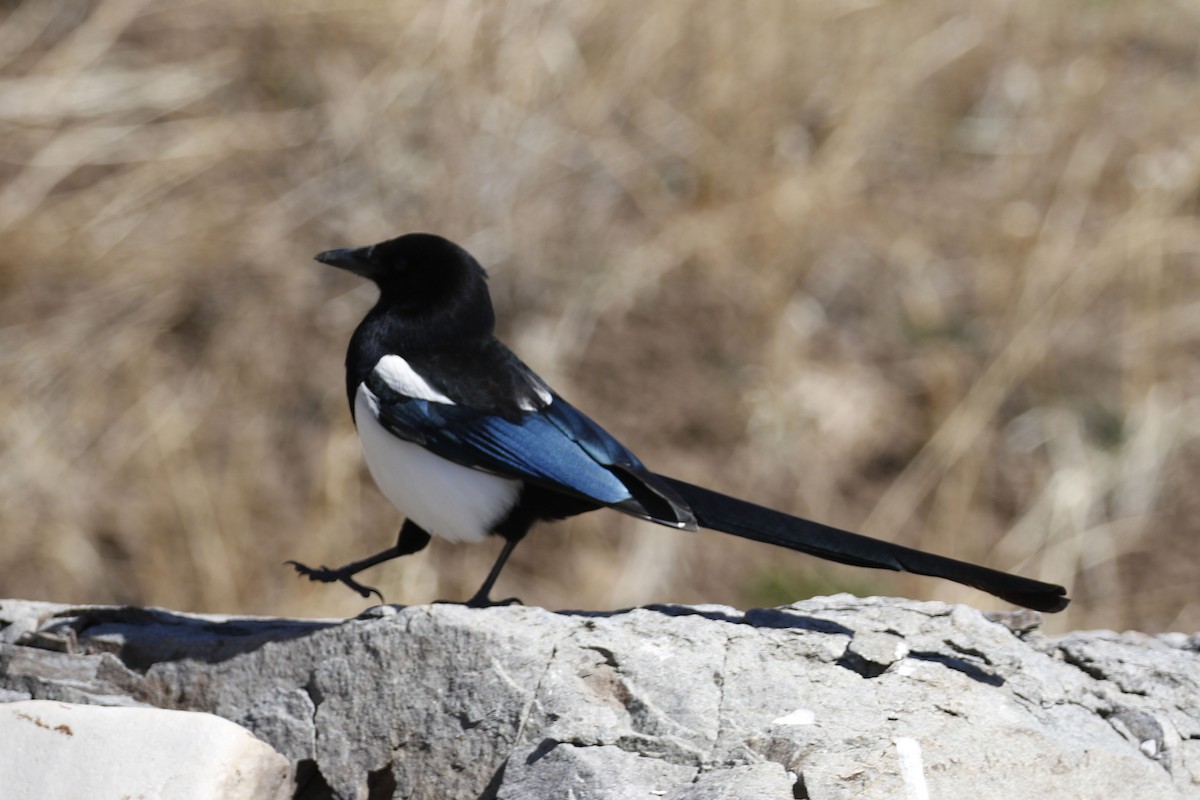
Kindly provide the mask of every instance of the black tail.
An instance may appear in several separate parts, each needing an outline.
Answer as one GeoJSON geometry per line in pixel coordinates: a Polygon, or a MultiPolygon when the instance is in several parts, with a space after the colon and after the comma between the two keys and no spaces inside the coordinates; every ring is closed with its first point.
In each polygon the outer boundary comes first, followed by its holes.
{"type": "Polygon", "coordinates": [[[901,571],[945,579],[976,588],[1014,604],[1044,612],[1062,611],[1069,603],[1063,587],[1026,578],[878,540],[772,510],[666,476],[659,475],[691,508],[699,526],[806,553],[829,560],[854,566],[901,571]]]}

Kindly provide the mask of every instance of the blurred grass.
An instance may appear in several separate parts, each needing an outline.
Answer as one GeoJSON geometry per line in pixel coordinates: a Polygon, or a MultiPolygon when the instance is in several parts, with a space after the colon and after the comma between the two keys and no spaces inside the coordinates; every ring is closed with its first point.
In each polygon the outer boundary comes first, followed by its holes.
{"type": "MultiPolygon", "coordinates": [[[[656,469],[851,529],[1068,585],[1076,603],[1051,626],[1200,629],[1197,478],[1200,473],[1200,7],[1186,3],[923,2],[497,3],[34,1],[0,9],[0,597],[139,603],[195,610],[291,614],[353,614],[364,604],[347,590],[300,583],[281,561],[338,564],[388,546],[400,521],[365,474],[341,388],[344,345],[373,291],[308,260],[315,251],[429,229],[464,243],[490,270],[503,336],[566,395],[634,447],[656,469]]],[[[607,608],[647,602],[785,602],[789,592],[847,589],[997,605],[990,598],[943,582],[844,568],[708,533],[690,536],[603,512],[533,532],[498,588],[543,606],[607,608]]],[[[467,596],[479,583],[499,544],[433,548],[363,575],[396,602],[467,596]]]]}

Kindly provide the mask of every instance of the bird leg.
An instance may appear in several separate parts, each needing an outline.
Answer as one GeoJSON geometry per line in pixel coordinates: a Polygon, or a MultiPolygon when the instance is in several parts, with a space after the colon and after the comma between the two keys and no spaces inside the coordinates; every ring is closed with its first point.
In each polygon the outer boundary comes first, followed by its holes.
{"type": "Polygon", "coordinates": [[[483,608],[502,605],[522,604],[520,600],[514,597],[499,601],[492,601],[489,596],[495,582],[508,558],[521,538],[517,537],[507,539],[501,552],[482,585],[472,598],[465,602],[465,606],[473,608],[483,608]]]}
{"type": "Polygon", "coordinates": [[[385,602],[382,594],[376,589],[359,583],[351,577],[366,569],[389,560],[418,552],[430,542],[430,535],[414,523],[406,520],[400,531],[395,545],[378,553],[335,569],[323,565],[319,568],[312,568],[290,559],[284,563],[292,565],[299,574],[317,582],[341,582],[366,599],[373,594],[379,597],[380,602],[385,602]]]}

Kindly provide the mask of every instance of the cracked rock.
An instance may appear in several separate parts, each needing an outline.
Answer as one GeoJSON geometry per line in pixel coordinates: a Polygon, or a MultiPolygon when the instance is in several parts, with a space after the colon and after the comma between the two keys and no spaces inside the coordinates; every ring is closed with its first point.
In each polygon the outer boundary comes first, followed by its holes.
{"type": "MultiPolygon", "coordinates": [[[[911,796],[991,798],[1109,796],[1183,798],[1200,796],[1200,657],[1194,636],[1093,632],[1046,638],[1031,619],[991,621],[968,607],[841,595],[776,609],[664,606],[607,613],[560,612],[524,607],[469,609],[461,606],[381,607],[352,620],[286,620],[181,614],[162,610],[0,601],[0,701],[52,700],[99,706],[153,707],[205,712],[239,723],[280,754],[302,782],[302,797],[533,800],[547,797],[612,798],[867,800],[911,796]]],[[[27,757],[8,747],[0,751],[0,777],[27,757]]]]}
{"type": "Polygon", "coordinates": [[[648,797],[663,796],[674,787],[691,783],[698,770],[693,767],[680,766],[660,759],[647,758],[612,745],[581,746],[569,743],[552,743],[518,749],[507,762],[496,800],[528,800],[532,798],[572,797],[581,798],[605,798],[611,800],[643,800],[648,797]]]}
{"type": "Polygon", "coordinates": [[[867,678],[873,678],[883,673],[888,667],[907,656],[910,651],[908,645],[901,636],[884,632],[865,632],[854,637],[838,663],[843,666],[867,678]]]}

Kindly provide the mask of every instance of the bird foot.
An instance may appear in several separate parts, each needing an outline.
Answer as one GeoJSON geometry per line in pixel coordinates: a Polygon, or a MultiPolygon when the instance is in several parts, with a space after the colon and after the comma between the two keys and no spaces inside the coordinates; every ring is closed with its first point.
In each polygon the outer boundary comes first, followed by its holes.
{"type": "Polygon", "coordinates": [[[366,586],[354,580],[352,574],[343,569],[333,569],[323,565],[319,568],[312,568],[291,559],[283,563],[291,565],[299,575],[306,577],[311,581],[328,583],[341,582],[364,598],[369,598],[373,595],[379,598],[380,603],[384,603],[385,599],[380,591],[373,587],[366,586]]]}
{"type": "Polygon", "coordinates": [[[434,604],[446,604],[461,605],[471,608],[485,608],[502,606],[521,605],[525,605],[518,597],[511,597],[501,600],[493,600],[486,596],[481,596],[477,595],[466,601],[438,600],[433,601],[434,604]]]}

